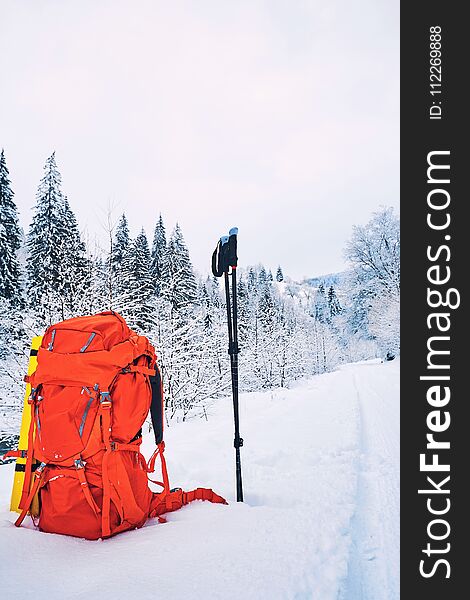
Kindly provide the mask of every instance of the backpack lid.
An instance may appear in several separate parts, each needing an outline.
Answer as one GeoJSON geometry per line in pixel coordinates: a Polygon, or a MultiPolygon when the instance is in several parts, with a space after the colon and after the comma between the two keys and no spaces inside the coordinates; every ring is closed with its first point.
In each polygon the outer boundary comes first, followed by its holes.
{"type": "Polygon", "coordinates": [[[138,335],[128,327],[123,318],[112,310],[92,316],[79,317],[67,320],[51,326],[47,329],[38,352],[38,362],[36,371],[31,375],[32,388],[42,384],[53,384],[69,386],[91,386],[98,385],[101,390],[106,390],[121,369],[130,365],[140,356],[145,355],[149,357],[149,365],[155,361],[155,350],[146,337],[138,335]]]}
{"type": "Polygon", "coordinates": [[[64,354],[90,352],[104,350],[109,350],[116,345],[126,340],[131,336],[132,332],[123,318],[117,313],[113,311],[107,311],[95,315],[72,318],[50,326],[45,332],[42,343],[40,348],[53,352],[64,354]]]}

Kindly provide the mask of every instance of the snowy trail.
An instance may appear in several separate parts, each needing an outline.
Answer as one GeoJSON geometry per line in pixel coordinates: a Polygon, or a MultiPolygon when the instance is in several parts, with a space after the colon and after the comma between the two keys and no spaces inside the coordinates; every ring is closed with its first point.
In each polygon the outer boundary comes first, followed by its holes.
{"type": "MultiPolygon", "coordinates": [[[[292,389],[242,395],[241,400],[241,432],[245,442],[242,459],[246,503],[234,503],[234,462],[232,409],[230,399],[218,401],[209,412],[209,421],[197,420],[172,426],[165,431],[171,484],[190,489],[199,485],[211,487],[230,501],[229,507],[198,502],[169,515],[166,525],[152,521],[141,530],[124,533],[110,540],[93,542],[36,532],[30,527],[17,530],[12,524],[15,515],[7,512],[13,465],[0,466],[0,567],[3,598],[45,600],[94,598],[118,600],[138,595],[142,600],[187,598],[275,600],[279,599],[358,600],[365,598],[384,600],[397,599],[397,576],[393,566],[398,548],[396,517],[397,499],[390,491],[398,471],[396,452],[398,431],[384,426],[398,419],[398,365],[367,364],[350,365],[336,372],[314,378],[292,389]],[[374,529],[378,532],[369,545],[368,537],[374,529]],[[380,515],[384,497],[389,505],[380,515]]],[[[149,435],[143,448],[147,456],[153,448],[149,435]]]]}
{"type": "Polygon", "coordinates": [[[374,365],[367,365],[370,369],[353,369],[354,379],[360,409],[360,456],[358,472],[357,508],[352,520],[352,543],[348,575],[342,595],[345,600],[354,599],[373,600],[380,598],[395,600],[399,598],[399,405],[399,360],[381,369],[374,368],[374,365]],[[388,378],[386,369],[396,371],[396,378],[388,378]]]}

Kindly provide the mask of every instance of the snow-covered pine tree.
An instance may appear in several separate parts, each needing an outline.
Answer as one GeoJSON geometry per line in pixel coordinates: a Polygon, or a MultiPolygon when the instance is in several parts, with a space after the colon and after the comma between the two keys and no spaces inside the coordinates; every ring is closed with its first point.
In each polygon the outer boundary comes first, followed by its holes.
{"type": "Polygon", "coordinates": [[[333,286],[334,285],[330,285],[327,296],[330,318],[332,319],[338,315],[342,311],[341,306],[335,290],[333,286]]]}
{"type": "Polygon", "coordinates": [[[250,314],[250,310],[249,295],[244,273],[241,273],[237,281],[237,298],[238,320],[238,334],[240,343],[243,344],[246,337],[248,326],[249,328],[250,314]]]}
{"type": "Polygon", "coordinates": [[[107,263],[107,268],[108,272],[107,279],[107,286],[108,306],[114,308],[119,305],[120,297],[128,293],[126,286],[126,275],[124,265],[124,261],[131,244],[128,222],[126,215],[123,212],[115,228],[114,236],[110,231],[110,248],[107,263]]]}
{"type": "MultiPolygon", "coordinates": [[[[258,293],[257,276],[254,268],[250,267],[247,277],[242,269],[237,282],[238,296],[238,334],[240,351],[239,360],[240,368],[241,388],[247,391],[257,388],[258,384],[259,362],[259,348],[260,328],[259,317],[257,309],[258,303],[258,293]]],[[[223,306],[224,320],[226,320],[226,308],[224,301],[223,306]]]]}
{"type": "Polygon", "coordinates": [[[109,272],[107,268],[106,262],[100,254],[96,252],[88,256],[90,287],[89,291],[86,295],[86,305],[88,306],[87,313],[92,314],[104,311],[109,309],[107,290],[106,286],[108,278],[109,272]]]}
{"type": "Polygon", "coordinates": [[[125,254],[131,243],[128,222],[126,215],[123,213],[116,227],[115,238],[111,254],[111,262],[113,270],[118,271],[123,261],[125,254]]]}
{"type": "Polygon", "coordinates": [[[120,299],[122,306],[121,311],[131,327],[136,329],[140,332],[148,334],[155,326],[156,314],[154,300],[154,289],[151,268],[151,256],[148,241],[143,228],[136,238],[131,244],[123,258],[122,271],[125,276],[125,281],[122,285],[122,292],[120,299]]]}
{"type": "Polygon", "coordinates": [[[59,269],[60,283],[60,294],[63,304],[62,313],[64,319],[88,313],[89,295],[91,288],[91,276],[89,260],[86,255],[86,247],[81,238],[77,220],[66,197],[63,199],[63,221],[66,235],[61,241],[61,261],[59,269]]]}
{"type": "Polygon", "coordinates": [[[279,265],[277,269],[276,276],[276,281],[278,282],[282,282],[284,281],[284,277],[282,269],[280,265],[279,265]]]}
{"type": "Polygon", "coordinates": [[[275,319],[276,306],[275,303],[275,292],[271,281],[264,268],[262,267],[259,274],[258,309],[261,322],[265,327],[266,329],[270,329],[275,319]]]}
{"type": "Polygon", "coordinates": [[[245,289],[243,276],[240,277],[239,292],[239,333],[242,352],[240,360],[243,385],[250,389],[260,389],[260,387],[270,387],[274,378],[273,368],[274,360],[274,333],[277,311],[276,305],[277,297],[276,291],[263,265],[256,267],[251,267],[248,272],[248,284],[245,289]]]}
{"type": "Polygon", "coordinates": [[[217,319],[216,314],[220,310],[222,303],[220,293],[219,283],[217,278],[208,276],[205,281],[201,281],[199,288],[199,300],[198,302],[202,308],[203,312],[203,321],[205,330],[211,329],[217,319]]]}
{"type": "Polygon", "coordinates": [[[64,216],[64,199],[61,189],[61,177],[58,171],[54,152],[47,160],[44,169],[44,175],[39,185],[36,200],[35,212],[29,230],[27,244],[29,252],[27,260],[27,269],[28,275],[27,290],[28,302],[40,328],[64,318],[63,311],[63,300],[61,296],[63,284],[63,252],[66,247],[68,236],[64,216]]]}
{"type": "Polygon", "coordinates": [[[325,323],[329,322],[330,318],[330,314],[329,307],[324,285],[323,283],[320,283],[315,296],[315,319],[321,323],[325,323]]]}
{"type": "Polygon", "coordinates": [[[247,281],[248,279],[247,285],[249,292],[251,292],[256,289],[258,281],[258,277],[257,276],[254,268],[250,266],[248,273],[247,281]]]}
{"type": "Polygon", "coordinates": [[[262,265],[261,265],[258,272],[258,279],[257,277],[259,287],[261,288],[265,285],[268,280],[268,275],[264,266],[262,265]]]}
{"type": "Polygon", "coordinates": [[[0,297],[5,299],[12,308],[21,308],[24,303],[22,295],[20,276],[20,268],[17,254],[21,244],[22,232],[18,220],[17,208],[13,199],[14,195],[9,178],[9,174],[3,148],[0,155],[0,297]]]}
{"type": "MultiPolygon", "coordinates": [[[[228,388],[230,381],[230,370],[228,353],[226,352],[227,342],[227,333],[226,314],[224,310],[218,278],[208,276],[205,281],[201,283],[200,288],[199,308],[196,314],[196,318],[200,318],[203,324],[202,335],[202,347],[203,351],[200,359],[205,367],[208,378],[207,383],[203,383],[205,397],[215,397],[228,388]]],[[[200,369],[199,365],[195,368],[200,369]]]]}
{"type": "Polygon", "coordinates": [[[154,283],[154,287],[156,295],[159,296],[161,292],[161,286],[163,281],[168,279],[168,271],[166,263],[167,247],[166,232],[162,216],[160,213],[159,219],[155,228],[151,256],[152,260],[151,267],[152,275],[154,283]]]}
{"type": "Polygon", "coordinates": [[[162,295],[170,304],[173,310],[177,311],[188,308],[197,303],[197,284],[190,259],[188,250],[186,246],[180,226],[176,224],[169,241],[165,259],[167,274],[162,282],[162,295]]]}

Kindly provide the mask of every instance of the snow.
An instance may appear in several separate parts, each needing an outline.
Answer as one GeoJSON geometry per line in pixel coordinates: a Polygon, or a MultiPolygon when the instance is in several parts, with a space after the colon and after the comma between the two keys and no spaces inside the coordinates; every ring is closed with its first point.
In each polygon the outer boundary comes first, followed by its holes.
{"type": "MultiPolygon", "coordinates": [[[[238,599],[396,600],[399,596],[398,453],[399,435],[398,360],[383,364],[375,362],[348,365],[335,372],[314,377],[292,388],[241,395],[242,468],[246,503],[234,503],[235,492],[232,407],[230,398],[218,400],[208,411],[209,420],[199,419],[173,424],[166,431],[167,460],[172,484],[191,489],[201,485],[211,487],[230,501],[229,506],[197,502],[169,515],[166,525],[152,520],[143,529],[127,532],[109,540],[93,542],[37,532],[30,525],[17,530],[12,524],[16,516],[8,511],[13,464],[0,466],[0,565],[3,597],[10,600],[85,599],[118,600],[131,597],[177,599],[189,598],[238,599]]],[[[144,451],[147,455],[152,451],[151,435],[145,438],[144,451]]]]}

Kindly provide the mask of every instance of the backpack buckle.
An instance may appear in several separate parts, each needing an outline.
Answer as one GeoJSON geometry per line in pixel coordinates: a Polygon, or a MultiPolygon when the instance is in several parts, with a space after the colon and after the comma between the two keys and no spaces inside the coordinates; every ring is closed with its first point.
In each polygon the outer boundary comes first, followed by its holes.
{"type": "Polygon", "coordinates": [[[100,404],[103,408],[107,408],[111,407],[111,400],[110,393],[111,392],[107,391],[105,392],[101,392],[100,395],[100,404]]]}
{"type": "Polygon", "coordinates": [[[46,463],[42,462],[40,464],[35,471],[35,477],[38,478],[39,478],[47,465],[46,463]]]}
{"type": "Polygon", "coordinates": [[[77,459],[74,462],[76,469],[81,469],[85,466],[81,458],[77,459]]]}
{"type": "Polygon", "coordinates": [[[33,404],[35,401],[37,396],[38,388],[32,388],[30,394],[28,398],[28,404],[33,404]]]}

